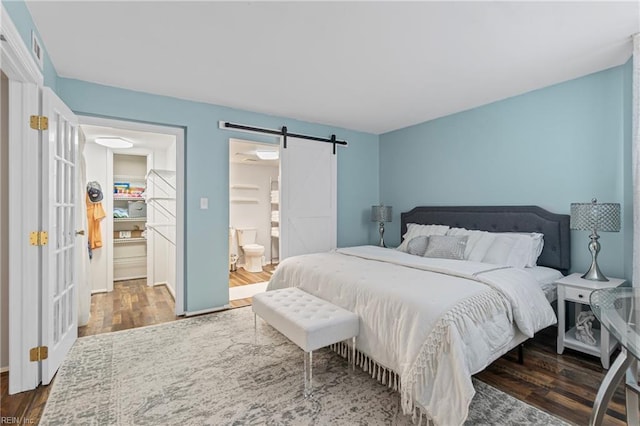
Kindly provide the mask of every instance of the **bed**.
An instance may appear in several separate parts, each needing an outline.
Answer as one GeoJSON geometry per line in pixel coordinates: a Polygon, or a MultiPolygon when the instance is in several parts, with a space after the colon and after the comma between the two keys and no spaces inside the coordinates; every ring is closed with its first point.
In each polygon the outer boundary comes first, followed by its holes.
{"type": "MultiPolygon", "coordinates": [[[[281,261],[266,290],[295,287],[356,313],[360,318],[357,363],[376,379],[400,392],[403,412],[420,420],[425,417],[436,425],[462,424],[467,416],[469,404],[475,393],[470,377],[541,329],[557,322],[548,295],[544,293],[542,282],[526,268],[485,262],[496,249],[499,234],[508,233],[499,240],[521,239],[520,235],[544,234],[544,245],[537,259],[538,267],[560,276],[570,269],[569,217],[555,214],[536,206],[460,207],[417,207],[401,215],[402,236],[410,236],[409,230],[435,229],[446,234],[430,234],[429,242],[460,240],[466,242],[475,237],[461,237],[462,229],[491,232],[477,234],[490,239],[485,257],[479,262],[472,249],[464,260],[416,255],[397,250],[371,246],[344,248],[330,252],[298,256],[281,261]]],[[[346,348],[339,346],[335,349],[345,352],[346,348]]]]}

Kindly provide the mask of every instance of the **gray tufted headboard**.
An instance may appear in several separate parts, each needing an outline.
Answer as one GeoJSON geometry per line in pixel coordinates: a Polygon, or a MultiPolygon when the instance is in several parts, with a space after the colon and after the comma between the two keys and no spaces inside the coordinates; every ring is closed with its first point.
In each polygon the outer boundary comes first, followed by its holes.
{"type": "Polygon", "coordinates": [[[406,233],[408,223],[445,225],[456,227],[493,232],[538,232],[544,234],[544,244],[543,251],[538,260],[538,265],[549,267],[560,270],[565,276],[570,268],[570,246],[569,215],[555,214],[536,206],[422,206],[401,214],[401,236],[406,233]]]}

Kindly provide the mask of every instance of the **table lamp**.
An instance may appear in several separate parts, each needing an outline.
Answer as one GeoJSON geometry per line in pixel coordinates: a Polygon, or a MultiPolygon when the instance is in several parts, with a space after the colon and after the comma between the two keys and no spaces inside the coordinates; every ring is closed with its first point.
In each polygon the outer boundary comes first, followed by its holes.
{"type": "Polygon", "coordinates": [[[620,204],[616,203],[600,203],[594,198],[591,203],[571,203],[570,228],[574,230],[587,230],[592,231],[588,247],[592,257],[591,265],[589,269],[582,277],[584,279],[598,281],[609,281],[600,270],[597,263],[597,257],[601,247],[600,247],[598,231],[611,232],[619,232],[621,225],[621,215],[620,204]]]}
{"type": "Polygon", "coordinates": [[[392,206],[385,206],[381,204],[377,206],[372,206],[371,215],[371,221],[379,223],[379,227],[380,239],[379,246],[385,247],[383,236],[384,232],[384,222],[392,222],[392,206]]]}

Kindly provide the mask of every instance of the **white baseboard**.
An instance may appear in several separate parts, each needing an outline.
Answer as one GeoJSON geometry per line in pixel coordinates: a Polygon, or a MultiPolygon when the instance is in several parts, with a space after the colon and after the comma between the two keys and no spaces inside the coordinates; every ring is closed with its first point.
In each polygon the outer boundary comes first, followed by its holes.
{"type": "Polygon", "coordinates": [[[108,289],[99,289],[95,290],[91,290],[91,295],[96,294],[103,293],[107,293],[109,292],[108,289]]]}
{"type": "Polygon", "coordinates": [[[3,367],[0,367],[0,373],[8,372],[9,371],[9,367],[7,366],[3,367]]]}

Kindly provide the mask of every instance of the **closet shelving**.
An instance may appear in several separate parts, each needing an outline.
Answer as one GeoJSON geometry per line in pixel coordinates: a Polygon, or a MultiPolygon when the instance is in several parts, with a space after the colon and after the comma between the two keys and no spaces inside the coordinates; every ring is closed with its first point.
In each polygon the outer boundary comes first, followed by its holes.
{"type": "Polygon", "coordinates": [[[271,265],[274,261],[279,261],[279,243],[280,234],[279,199],[279,180],[275,178],[270,178],[270,182],[269,189],[270,187],[271,207],[270,212],[271,216],[270,218],[271,222],[270,239],[271,247],[270,251],[271,255],[271,265]],[[277,251],[278,256],[273,256],[277,251]]]}
{"type": "Polygon", "coordinates": [[[150,169],[146,176],[146,202],[150,209],[148,215],[151,221],[146,223],[146,227],[167,241],[174,246],[176,245],[176,207],[175,203],[176,197],[176,186],[175,182],[176,172],[171,170],[157,169],[150,169]]]}
{"type": "Polygon", "coordinates": [[[114,186],[113,203],[114,213],[112,217],[114,234],[113,243],[114,248],[113,261],[114,280],[122,280],[142,278],[147,277],[147,241],[144,232],[147,218],[145,200],[142,194],[145,186],[146,156],[115,154],[113,162],[113,180],[114,186]],[[125,217],[116,217],[116,209],[120,209],[125,217]]]}

